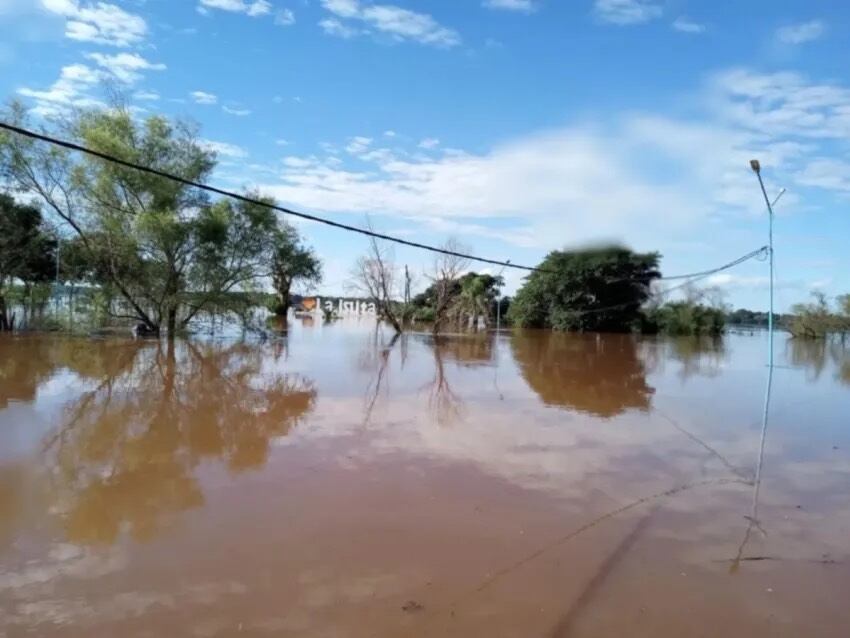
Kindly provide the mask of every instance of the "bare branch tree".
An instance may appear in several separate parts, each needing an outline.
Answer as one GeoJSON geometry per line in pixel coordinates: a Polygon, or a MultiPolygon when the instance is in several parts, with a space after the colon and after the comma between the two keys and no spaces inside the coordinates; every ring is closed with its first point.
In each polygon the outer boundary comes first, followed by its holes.
{"type": "MultiPolygon", "coordinates": [[[[435,300],[435,306],[434,322],[432,330],[435,334],[440,331],[457,292],[458,278],[468,267],[468,259],[450,254],[440,254],[435,258],[429,278],[433,281],[435,300]]],[[[453,238],[448,240],[441,247],[447,251],[456,253],[469,252],[468,248],[453,238]]]]}
{"type": "MultiPolygon", "coordinates": [[[[397,333],[401,333],[403,329],[399,316],[395,299],[397,284],[397,270],[394,262],[392,250],[384,244],[380,244],[375,237],[369,237],[369,252],[358,259],[352,272],[352,287],[361,295],[366,297],[374,303],[379,317],[387,321],[397,333]]],[[[367,220],[367,227],[371,230],[371,222],[367,220]]]]}

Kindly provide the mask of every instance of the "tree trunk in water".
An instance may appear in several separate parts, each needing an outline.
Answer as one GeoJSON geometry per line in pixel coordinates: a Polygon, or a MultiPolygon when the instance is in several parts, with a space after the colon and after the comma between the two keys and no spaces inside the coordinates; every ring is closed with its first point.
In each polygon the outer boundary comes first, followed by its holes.
{"type": "Polygon", "coordinates": [[[172,306],[168,308],[167,319],[167,328],[168,336],[169,340],[174,338],[176,330],[177,318],[177,306],[172,306]]]}
{"type": "Polygon", "coordinates": [[[281,285],[278,291],[278,303],[274,313],[280,317],[285,317],[288,315],[288,311],[290,307],[290,285],[281,285]]]}
{"type": "Polygon", "coordinates": [[[7,315],[7,310],[6,303],[4,295],[0,294],[0,332],[6,331],[10,331],[12,329],[9,323],[7,315]]]}

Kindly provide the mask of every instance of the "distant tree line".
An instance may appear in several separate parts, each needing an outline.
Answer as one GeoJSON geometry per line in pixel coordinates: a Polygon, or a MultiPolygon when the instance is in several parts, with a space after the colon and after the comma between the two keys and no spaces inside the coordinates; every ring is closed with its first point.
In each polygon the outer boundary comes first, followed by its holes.
{"type": "MultiPolygon", "coordinates": [[[[831,304],[828,297],[821,291],[813,291],[811,302],[793,304],[790,313],[774,314],[774,325],[778,328],[786,331],[799,338],[821,339],[834,335],[845,337],[850,331],[850,294],[838,295],[831,304]]],[[[727,322],[731,325],[745,327],[767,327],[770,313],[745,309],[738,309],[727,313],[727,322]]]]}

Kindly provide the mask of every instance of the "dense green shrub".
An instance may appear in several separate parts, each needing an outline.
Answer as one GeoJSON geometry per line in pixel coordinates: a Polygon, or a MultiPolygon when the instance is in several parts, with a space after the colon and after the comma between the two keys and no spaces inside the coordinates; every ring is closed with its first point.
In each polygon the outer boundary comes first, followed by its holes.
{"type": "Polygon", "coordinates": [[[607,246],[575,251],[555,251],[549,254],[534,272],[527,279],[512,301],[508,315],[513,324],[520,327],[552,328],[558,330],[599,331],[623,332],[635,329],[641,322],[641,307],[649,297],[651,281],[661,276],[658,270],[659,253],[636,253],[622,246],[607,246]]]}
{"type": "Polygon", "coordinates": [[[647,332],[659,332],[672,335],[705,335],[716,336],[723,333],[725,325],[725,312],[720,308],[712,307],[689,301],[680,301],[665,304],[647,311],[644,319],[643,330],[647,332]]]}

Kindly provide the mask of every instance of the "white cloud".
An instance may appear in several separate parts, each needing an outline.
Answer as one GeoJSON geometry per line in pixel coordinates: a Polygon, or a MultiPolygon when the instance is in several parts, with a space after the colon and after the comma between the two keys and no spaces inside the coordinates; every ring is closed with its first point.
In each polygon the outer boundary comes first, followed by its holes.
{"type": "Polygon", "coordinates": [[[256,0],[252,1],[242,0],[200,0],[199,9],[203,11],[207,9],[216,9],[236,13],[242,13],[249,16],[254,17],[266,15],[272,12],[272,4],[266,0],[256,0]]]}
{"type": "Polygon", "coordinates": [[[597,16],[601,21],[618,25],[628,25],[644,23],[660,17],[664,11],[661,6],[649,0],[595,0],[594,9],[597,16]]]}
{"type": "Polygon", "coordinates": [[[481,154],[459,151],[430,157],[412,150],[357,147],[357,169],[333,157],[288,157],[279,180],[263,184],[262,189],[289,203],[318,211],[358,214],[369,213],[406,218],[433,228],[450,223],[487,227],[508,242],[547,249],[588,240],[627,239],[641,249],[656,246],[660,236],[668,243],[692,241],[693,233],[763,214],[763,203],[747,163],[757,156],[769,172],[771,183],[789,186],[782,211],[793,211],[801,197],[793,187],[816,186],[846,192],[850,185],[850,166],[829,159],[823,150],[837,135],[850,140],[850,100],[845,86],[813,83],[793,73],[763,74],[740,68],[710,77],[700,91],[704,111],[693,119],[633,114],[610,120],[561,127],[506,141],[481,154]]]}
{"type": "Polygon", "coordinates": [[[348,39],[360,34],[360,31],[343,23],[339,20],[335,18],[327,18],[320,21],[319,25],[323,30],[327,34],[335,37],[339,37],[344,39],[348,39]]]}
{"type": "Polygon", "coordinates": [[[693,21],[683,16],[680,16],[675,19],[671,25],[674,30],[685,33],[696,34],[703,33],[705,30],[705,25],[693,21]]]}
{"type": "Polygon", "coordinates": [[[166,65],[161,63],[152,63],[136,53],[119,53],[114,55],[98,53],[88,53],[85,57],[91,60],[122,82],[131,84],[139,80],[142,76],[142,71],[160,71],[166,69],[166,65]]]}
{"type": "Polygon", "coordinates": [[[429,150],[434,149],[440,145],[440,140],[436,138],[425,138],[419,142],[418,147],[422,149],[429,150]]]}
{"type": "Polygon", "coordinates": [[[278,11],[275,15],[275,24],[282,26],[289,26],[295,24],[296,21],[294,12],[289,9],[283,9],[278,11]]]}
{"type": "Polygon", "coordinates": [[[62,68],[59,79],[47,90],[39,90],[24,87],[17,90],[20,95],[31,98],[36,101],[35,113],[44,116],[57,114],[69,107],[88,107],[101,105],[100,101],[87,94],[103,80],[103,73],[84,64],[72,64],[62,68]]]}
{"type": "Polygon", "coordinates": [[[130,13],[115,5],[104,2],[83,3],[76,0],[40,0],[40,4],[46,11],[66,18],[66,37],[75,40],[121,47],[126,47],[141,43],[147,34],[147,25],[144,19],[139,16],[130,13]]]}
{"type": "Polygon", "coordinates": [[[136,100],[148,101],[156,101],[162,99],[159,93],[155,91],[144,90],[142,91],[138,91],[132,95],[136,100]]]}
{"type": "MultiPolygon", "coordinates": [[[[145,71],[160,71],[166,68],[164,64],[151,62],[138,54],[122,52],[117,54],[91,53],[85,54],[86,58],[94,62],[95,66],[79,63],[68,65],[61,69],[59,78],[46,90],[24,87],[17,89],[20,95],[33,99],[36,104],[34,112],[43,116],[56,115],[71,107],[84,108],[104,106],[102,100],[91,95],[98,86],[113,79],[123,83],[129,87],[138,82],[145,71]]],[[[134,93],[133,97],[138,100],[155,100],[160,98],[157,93],[148,91],[134,93]]]]}
{"type": "Polygon", "coordinates": [[[194,91],[189,94],[195,103],[205,105],[212,105],[217,103],[218,97],[214,94],[202,91],[194,91]]]}
{"type": "Polygon", "coordinates": [[[360,136],[352,137],[344,149],[350,154],[355,155],[360,155],[367,151],[373,140],[371,138],[360,136]]]}
{"type": "MultiPolygon", "coordinates": [[[[624,137],[634,147],[651,144],[658,127],[643,132],[638,129],[611,132],[610,136],[595,136],[579,129],[563,129],[516,140],[482,155],[449,156],[438,160],[394,158],[386,153],[378,154],[376,170],[356,172],[317,161],[290,157],[280,183],[263,185],[263,189],[286,201],[318,210],[403,216],[433,225],[452,223],[482,226],[480,220],[502,217],[515,227],[508,233],[491,229],[492,235],[525,246],[535,241],[549,248],[564,242],[619,235],[634,230],[669,234],[679,225],[707,212],[707,204],[694,199],[686,186],[672,178],[665,183],[655,184],[633,170],[629,161],[637,150],[624,148],[624,137]],[[675,216],[658,216],[657,210],[676,211],[675,216]]],[[[698,130],[699,144],[719,145],[717,132],[698,130]]],[[[655,153],[673,161],[681,161],[680,152],[655,148],[655,153]]],[[[703,196],[710,193],[710,187],[700,184],[703,196]]],[[[711,177],[718,178],[723,166],[712,171],[711,177]]]]}
{"type": "Polygon", "coordinates": [[[282,138],[275,140],[275,144],[279,146],[288,146],[292,143],[290,141],[282,138]]]}
{"type": "Polygon", "coordinates": [[[283,163],[286,167],[293,168],[305,168],[313,166],[315,164],[315,160],[300,158],[296,156],[288,156],[283,159],[283,163]]]}
{"type": "Polygon", "coordinates": [[[724,117],[738,126],[768,134],[774,137],[785,136],[816,138],[850,139],[850,89],[836,84],[813,83],[801,74],[791,72],[759,73],[746,69],[734,69],[716,75],[712,82],[712,91],[718,102],[715,106],[721,110],[724,117]]]}
{"type": "Polygon", "coordinates": [[[524,12],[529,13],[533,12],[536,8],[535,3],[531,0],[483,0],[482,4],[485,8],[524,12]]]}
{"type": "Polygon", "coordinates": [[[430,15],[416,12],[393,5],[369,4],[362,4],[357,0],[321,0],[322,6],[334,16],[321,20],[319,24],[327,34],[347,38],[362,34],[382,34],[398,41],[413,41],[429,45],[448,48],[458,45],[461,40],[459,34],[453,30],[442,26],[430,15]],[[352,22],[361,27],[353,26],[352,22]]]}
{"type": "Polygon", "coordinates": [[[828,158],[815,158],[804,167],[796,176],[798,183],[809,186],[850,193],[850,163],[841,160],[828,158]]]}
{"type": "Polygon", "coordinates": [[[819,20],[812,20],[807,22],[790,25],[779,28],[776,33],[776,36],[779,41],[786,44],[797,45],[805,43],[819,39],[825,32],[826,28],[823,22],[819,20]]]}
{"type": "Polygon", "coordinates": [[[396,137],[397,133],[395,131],[391,130],[385,130],[383,134],[385,137],[392,138],[396,137]]]}
{"type": "Polygon", "coordinates": [[[222,106],[222,111],[228,114],[240,117],[249,116],[252,112],[251,110],[242,108],[235,107],[231,107],[224,105],[226,106],[222,106]]]}
{"type": "Polygon", "coordinates": [[[220,142],[211,140],[201,140],[200,145],[207,150],[213,151],[220,156],[235,159],[243,159],[248,157],[248,152],[240,146],[224,142],[220,142]]]}

